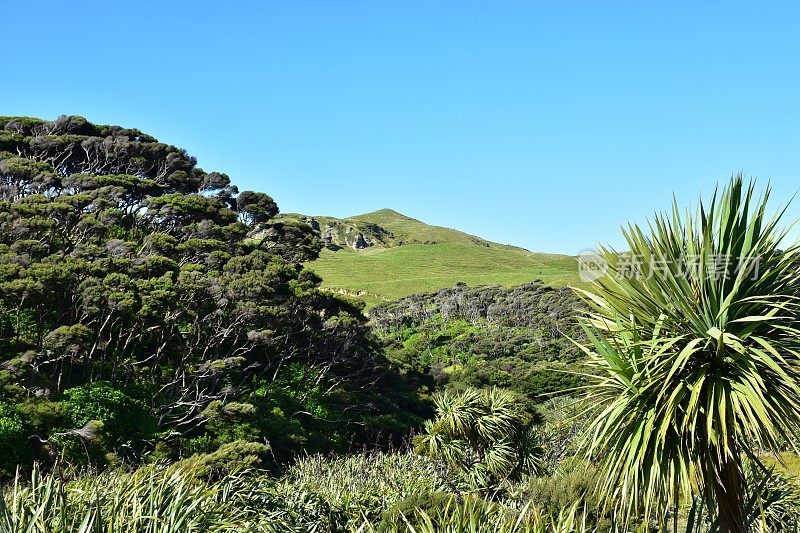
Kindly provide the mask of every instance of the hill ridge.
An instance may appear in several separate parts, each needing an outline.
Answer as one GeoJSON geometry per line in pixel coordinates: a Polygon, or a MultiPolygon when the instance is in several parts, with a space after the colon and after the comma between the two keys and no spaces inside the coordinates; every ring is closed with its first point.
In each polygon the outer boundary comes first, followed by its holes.
{"type": "Polygon", "coordinates": [[[409,216],[399,211],[392,208],[381,208],[376,210],[365,213],[354,215],[346,218],[349,219],[356,219],[387,215],[395,216],[404,220],[423,222],[420,220],[409,216]]]}
{"type": "Polygon", "coordinates": [[[345,250],[360,251],[376,248],[390,248],[412,244],[430,245],[437,244],[468,244],[486,247],[510,248],[527,253],[532,253],[523,247],[493,241],[450,227],[430,224],[391,208],[382,208],[374,211],[342,218],[325,215],[306,215],[295,213],[282,214],[281,218],[298,219],[310,224],[318,231],[326,247],[333,251],[345,250]]]}
{"type": "Polygon", "coordinates": [[[518,286],[538,279],[553,287],[577,284],[577,260],[573,257],[557,254],[535,253],[520,247],[493,242],[455,229],[431,225],[388,208],[346,218],[324,216],[286,215],[282,216],[299,218],[315,227],[326,246],[318,259],[306,265],[323,278],[323,287],[364,300],[369,306],[414,294],[450,288],[459,283],[475,286],[487,285],[518,286]]]}

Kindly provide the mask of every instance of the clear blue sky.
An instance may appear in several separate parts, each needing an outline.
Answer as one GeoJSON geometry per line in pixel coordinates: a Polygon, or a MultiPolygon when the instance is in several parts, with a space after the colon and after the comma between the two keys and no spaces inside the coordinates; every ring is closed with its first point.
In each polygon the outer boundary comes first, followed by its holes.
{"type": "Polygon", "coordinates": [[[711,2],[403,1],[127,2],[28,2],[0,0],[6,72],[0,87],[1,114],[53,118],[61,114],[80,114],[95,122],[135,126],[195,155],[204,169],[226,171],[239,186],[271,193],[284,211],[347,216],[388,206],[423,220],[540,251],[576,253],[599,242],[620,243],[618,225],[627,220],[642,221],[656,209],[668,208],[672,192],[687,203],[739,170],[773,183],[777,200],[787,200],[800,186],[800,13],[796,4],[711,2]]]}

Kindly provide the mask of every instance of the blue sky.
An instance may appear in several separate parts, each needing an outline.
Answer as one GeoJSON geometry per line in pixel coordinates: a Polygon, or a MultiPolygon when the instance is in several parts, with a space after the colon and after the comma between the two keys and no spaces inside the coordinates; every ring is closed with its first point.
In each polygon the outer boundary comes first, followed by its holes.
{"type": "Polygon", "coordinates": [[[689,202],[738,170],[772,183],[777,201],[786,201],[800,186],[800,8],[790,3],[676,2],[390,1],[140,2],[25,2],[0,0],[6,71],[0,87],[0,114],[50,117],[78,113],[95,122],[133,126],[190,151],[204,169],[226,171],[240,187],[271,193],[284,211],[347,216],[388,206],[420,219],[535,250],[574,254],[599,242],[620,243],[618,226],[627,220],[641,222],[655,210],[668,208],[673,191],[681,202],[689,202]]]}

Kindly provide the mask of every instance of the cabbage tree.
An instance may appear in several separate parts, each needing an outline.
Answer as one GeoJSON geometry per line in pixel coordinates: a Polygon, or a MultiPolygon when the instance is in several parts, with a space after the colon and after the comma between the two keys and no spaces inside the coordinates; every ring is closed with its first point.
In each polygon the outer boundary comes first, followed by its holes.
{"type": "Polygon", "coordinates": [[[495,388],[481,390],[469,389],[459,392],[444,391],[435,395],[436,418],[426,422],[424,433],[415,437],[414,444],[418,453],[442,460],[465,475],[472,487],[482,490],[494,490],[507,481],[516,479],[523,475],[540,472],[542,452],[531,424],[531,418],[516,395],[509,391],[495,388]]]}
{"type": "Polygon", "coordinates": [[[674,202],[671,213],[657,214],[645,230],[633,224],[623,229],[627,250],[622,253],[609,247],[600,247],[590,290],[581,291],[591,308],[583,323],[591,342],[586,348],[596,379],[587,391],[594,406],[600,406],[586,442],[588,452],[601,460],[606,475],[601,482],[603,495],[626,517],[659,514],[697,490],[715,514],[721,532],[746,531],[746,481],[743,472],[743,457],[777,449],[792,441],[800,420],[800,330],[798,326],[798,246],[788,242],[788,228],[780,225],[785,208],[770,216],[767,210],[769,189],[757,196],[754,185],[737,176],[707,204],[701,202],[696,211],[682,212],[674,202]]]}

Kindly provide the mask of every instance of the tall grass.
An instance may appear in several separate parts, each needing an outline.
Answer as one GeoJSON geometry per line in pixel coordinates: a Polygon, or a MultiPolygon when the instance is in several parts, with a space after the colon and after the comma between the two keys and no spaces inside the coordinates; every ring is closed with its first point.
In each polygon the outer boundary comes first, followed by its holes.
{"type": "Polygon", "coordinates": [[[443,508],[434,512],[417,509],[413,514],[403,515],[401,524],[392,526],[389,530],[366,523],[358,530],[367,533],[382,531],[392,531],[412,533],[478,533],[485,532],[508,533],[587,533],[596,530],[581,516],[578,505],[574,505],[555,516],[546,515],[530,505],[525,506],[521,509],[510,508],[496,502],[479,503],[475,500],[460,500],[454,497],[449,499],[443,508]]]}
{"type": "Polygon", "coordinates": [[[267,517],[260,516],[248,504],[250,497],[257,489],[246,475],[233,473],[217,483],[208,483],[196,477],[195,472],[182,465],[166,466],[154,465],[141,468],[131,473],[111,472],[67,482],[54,473],[43,474],[35,468],[28,482],[18,477],[0,499],[0,533],[55,533],[65,532],[145,533],[242,531],[275,531],[267,517]]]}
{"type": "Polygon", "coordinates": [[[453,477],[433,460],[409,453],[370,453],[336,458],[326,458],[322,456],[311,456],[299,460],[274,487],[271,493],[277,504],[293,517],[294,522],[311,531],[348,531],[357,529],[366,521],[377,523],[387,509],[413,495],[438,493],[449,491],[448,480],[453,477]]]}
{"type": "MultiPolygon", "coordinates": [[[[209,481],[194,462],[144,466],[133,472],[114,471],[66,482],[57,474],[34,471],[28,479],[18,478],[4,490],[0,499],[0,533],[172,533],[191,532],[372,533],[383,532],[416,533],[475,533],[487,531],[506,533],[586,533],[592,531],[634,531],[628,528],[614,529],[609,522],[599,529],[591,498],[565,486],[569,480],[561,475],[531,480],[526,485],[552,485],[498,501],[488,501],[475,494],[461,492],[449,482],[449,475],[431,460],[408,453],[375,453],[336,458],[314,456],[301,459],[279,480],[253,472],[232,472],[218,481],[209,481]],[[547,496],[563,491],[565,498],[547,496]]],[[[759,487],[758,494],[750,494],[749,531],[761,533],[797,530],[798,499],[792,485],[766,471],[754,472],[752,487],[759,487]]],[[[713,531],[714,524],[702,499],[697,497],[679,531],[693,533],[713,531]]],[[[643,526],[635,531],[657,531],[643,526]]]]}

